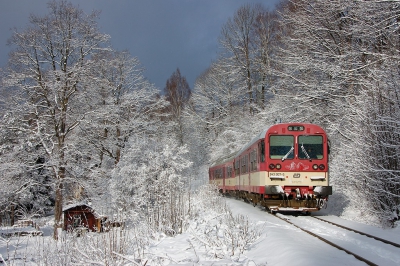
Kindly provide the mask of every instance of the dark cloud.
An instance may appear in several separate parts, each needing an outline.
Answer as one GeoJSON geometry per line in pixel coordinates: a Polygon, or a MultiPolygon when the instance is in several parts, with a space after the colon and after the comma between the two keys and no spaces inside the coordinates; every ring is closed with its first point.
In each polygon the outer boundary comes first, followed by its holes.
{"type": "MultiPolygon", "coordinates": [[[[189,84],[192,88],[195,80],[210,64],[216,57],[218,50],[218,38],[222,27],[241,5],[261,3],[266,7],[273,9],[278,0],[259,1],[229,0],[119,0],[115,1],[105,0],[71,0],[73,4],[77,5],[88,14],[93,10],[101,10],[99,25],[101,32],[110,34],[112,46],[118,50],[127,50],[139,59],[146,70],[144,75],[161,90],[165,86],[165,82],[178,67],[183,75],[188,79],[189,84]]],[[[0,68],[6,65],[10,48],[5,44],[12,34],[11,28],[24,29],[28,24],[29,14],[42,15],[48,14],[47,0],[0,0],[0,68]]]]}

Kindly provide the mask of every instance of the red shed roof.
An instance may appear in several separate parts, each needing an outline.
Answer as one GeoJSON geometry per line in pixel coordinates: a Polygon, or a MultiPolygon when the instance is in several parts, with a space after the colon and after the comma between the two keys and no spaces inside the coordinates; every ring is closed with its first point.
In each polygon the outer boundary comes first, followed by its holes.
{"type": "Polygon", "coordinates": [[[102,215],[97,212],[88,204],[84,202],[79,202],[75,203],[72,203],[65,206],[62,211],[65,212],[72,209],[79,207],[85,207],[89,210],[88,211],[92,212],[96,219],[97,218],[101,218],[105,216],[103,215],[102,215]]]}

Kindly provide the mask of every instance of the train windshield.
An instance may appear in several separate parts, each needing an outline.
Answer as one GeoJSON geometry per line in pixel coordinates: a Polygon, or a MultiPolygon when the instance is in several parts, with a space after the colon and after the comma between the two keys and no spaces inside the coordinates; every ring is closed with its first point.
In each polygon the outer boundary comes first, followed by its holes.
{"type": "Polygon", "coordinates": [[[303,135],[305,136],[299,136],[298,139],[298,145],[299,159],[310,159],[308,160],[317,159],[323,159],[323,137],[321,136],[309,136],[303,135]]]}
{"type": "Polygon", "coordinates": [[[270,158],[273,159],[293,159],[294,157],[293,146],[294,148],[294,137],[290,135],[278,136],[280,135],[273,135],[275,136],[270,136],[269,145],[270,158]]]}

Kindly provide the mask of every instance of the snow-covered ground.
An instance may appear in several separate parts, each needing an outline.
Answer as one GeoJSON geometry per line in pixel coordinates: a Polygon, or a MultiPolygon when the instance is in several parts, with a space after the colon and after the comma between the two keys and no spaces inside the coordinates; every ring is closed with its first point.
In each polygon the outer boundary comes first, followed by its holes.
{"type": "MultiPolygon", "coordinates": [[[[248,217],[249,221],[255,225],[263,225],[262,233],[257,240],[249,245],[243,255],[234,257],[234,260],[221,260],[201,259],[197,258],[202,254],[202,249],[201,245],[190,248],[187,243],[193,243],[193,234],[186,233],[176,238],[166,238],[149,250],[151,252],[170,257],[174,264],[181,264],[187,260],[187,265],[191,265],[195,262],[200,265],[313,265],[365,265],[365,263],[361,262],[352,256],[329,245],[283,221],[276,217],[267,213],[260,208],[235,199],[227,199],[227,202],[231,209],[234,215],[243,215],[248,217]],[[196,248],[197,256],[193,253],[196,248]]],[[[396,250],[397,248],[381,243],[380,247],[372,246],[369,242],[376,242],[360,235],[356,243],[349,243],[350,245],[357,246],[364,251],[359,255],[365,256],[371,253],[377,265],[400,265],[400,256],[387,258],[387,255],[392,253],[385,253],[386,249],[396,250]]],[[[400,242],[400,231],[398,228],[394,229],[383,229],[372,226],[357,223],[321,213],[321,218],[326,219],[351,228],[395,242],[400,242]]],[[[336,232],[324,231],[324,228],[318,227],[317,230],[321,230],[324,235],[330,235],[342,241],[346,242],[346,234],[356,234],[349,232],[338,236],[336,232]]],[[[304,226],[309,217],[300,217],[287,216],[291,221],[304,226]]],[[[327,223],[326,230],[330,230],[331,226],[327,223]]],[[[314,228],[308,228],[311,232],[314,228]]]]}
{"type": "MultiPolygon", "coordinates": [[[[112,261],[107,265],[259,265],[366,265],[354,257],[327,244],[257,207],[239,200],[227,198],[226,202],[232,213],[231,219],[225,220],[220,219],[224,214],[222,209],[220,214],[214,212],[206,213],[191,224],[185,233],[172,237],[161,237],[156,242],[148,243],[148,247],[142,255],[143,260],[138,260],[131,254],[114,254],[124,259],[112,261]],[[243,225],[238,225],[238,220],[243,225]]],[[[360,235],[339,228],[307,216],[285,216],[290,221],[330,240],[348,248],[357,248],[360,256],[367,256],[378,265],[400,265],[400,249],[382,243],[377,246],[375,241],[360,235]]],[[[55,247],[44,243],[51,240],[51,225],[41,228],[44,232],[44,236],[10,238],[1,238],[0,245],[0,255],[4,260],[0,265],[46,265],[54,254],[46,254],[46,249],[50,247],[52,253],[63,252],[68,246],[70,250],[73,244],[58,243],[55,247]]],[[[320,212],[320,217],[369,234],[395,242],[400,243],[400,229],[384,229],[345,220],[335,216],[330,216],[320,212]]],[[[89,256],[88,251],[103,246],[92,240],[102,234],[93,233],[83,237],[75,239],[74,241],[84,241],[91,249],[79,249],[82,260],[79,265],[105,265],[108,260],[103,257],[94,258],[89,256]]],[[[56,261],[60,265],[70,265],[73,261],[64,258],[56,261]]]]}

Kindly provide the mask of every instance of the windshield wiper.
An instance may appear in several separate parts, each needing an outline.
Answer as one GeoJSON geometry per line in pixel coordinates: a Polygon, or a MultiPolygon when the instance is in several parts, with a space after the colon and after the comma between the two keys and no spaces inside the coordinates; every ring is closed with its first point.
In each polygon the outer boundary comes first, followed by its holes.
{"type": "Polygon", "coordinates": [[[286,159],[287,159],[288,156],[293,152],[294,148],[293,145],[286,155],[283,156],[281,160],[282,160],[282,162],[286,159]]]}
{"type": "Polygon", "coordinates": [[[301,148],[302,152],[304,153],[309,161],[312,161],[309,155],[303,145],[302,143],[301,148]]]}

